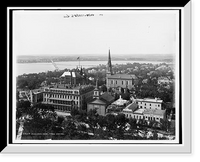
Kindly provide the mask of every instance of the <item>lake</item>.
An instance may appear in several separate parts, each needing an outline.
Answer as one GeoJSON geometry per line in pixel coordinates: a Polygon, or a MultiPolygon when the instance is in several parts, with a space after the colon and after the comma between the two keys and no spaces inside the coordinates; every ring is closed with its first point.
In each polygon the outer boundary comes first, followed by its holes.
{"type": "MultiPolygon", "coordinates": [[[[55,68],[52,63],[17,63],[16,66],[16,75],[20,75],[24,74],[35,73],[51,71],[54,71],[55,69],[55,68]]],[[[55,63],[60,70],[66,69],[71,69],[76,68],[79,64],[79,62],[77,61],[68,61],[64,62],[55,62],[55,63]]],[[[84,68],[88,68],[97,66],[101,64],[107,65],[107,61],[80,61],[80,65],[84,68]]],[[[138,63],[147,63],[158,64],[163,62],[153,61],[128,61],[122,60],[124,61],[112,61],[112,65],[117,64],[124,64],[137,62],[138,63]]]]}

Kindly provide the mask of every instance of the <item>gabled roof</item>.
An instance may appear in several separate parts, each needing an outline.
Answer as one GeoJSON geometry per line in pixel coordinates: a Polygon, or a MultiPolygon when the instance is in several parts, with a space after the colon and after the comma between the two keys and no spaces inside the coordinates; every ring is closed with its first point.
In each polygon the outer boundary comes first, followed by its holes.
{"type": "MultiPolygon", "coordinates": [[[[68,77],[66,76],[70,77],[71,76],[71,72],[69,71],[65,72],[59,77],[68,77]]],[[[76,72],[72,72],[72,76],[74,79],[77,75],[76,72]]]]}
{"type": "Polygon", "coordinates": [[[114,101],[114,97],[109,94],[109,93],[106,92],[104,93],[100,96],[100,99],[102,99],[107,102],[110,103],[114,101]]]}
{"type": "Polygon", "coordinates": [[[124,109],[123,110],[123,111],[127,111],[134,112],[136,109],[137,111],[138,105],[136,103],[132,103],[130,104],[124,109]]]}
{"type": "Polygon", "coordinates": [[[95,104],[102,105],[106,105],[106,102],[102,101],[104,100],[98,99],[94,98],[96,99],[94,99],[88,103],[91,104],[95,104]]]}

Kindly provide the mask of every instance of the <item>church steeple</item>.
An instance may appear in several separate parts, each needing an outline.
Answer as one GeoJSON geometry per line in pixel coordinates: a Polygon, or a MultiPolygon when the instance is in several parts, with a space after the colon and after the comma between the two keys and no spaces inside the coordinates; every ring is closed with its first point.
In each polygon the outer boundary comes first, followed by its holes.
{"type": "Polygon", "coordinates": [[[94,93],[93,98],[95,98],[99,99],[100,93],[98,83],[98,78],[96,81],[96,86],[94,90],[94,93]]]}
{"type": "Polygon", "coordinates": [[[107,76],[109,76],[113,74],[112,71],[111,57],[110,54],[110,50],[109,48],[108,60],[108,64],[107,67],[108,65],[107,70],[107,76]]]}

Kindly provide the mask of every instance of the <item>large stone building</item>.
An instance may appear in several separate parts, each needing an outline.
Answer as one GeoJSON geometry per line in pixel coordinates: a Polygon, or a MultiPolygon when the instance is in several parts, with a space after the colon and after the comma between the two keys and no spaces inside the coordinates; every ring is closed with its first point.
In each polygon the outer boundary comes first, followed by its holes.
{"type": "Polygon", "coordinates": [[[43,94],[43,103],[52,105],[56,110],[60,111],[69,112],[73,109],[86,109],[86,103],[87,101],[92,99],[93,95],[94,86],[90,85],[85,85],[73,86],[69,84],[57,84],[56,86],[50,87],[45,88],[43,94]]]}
{"type": "Polygon", "coordinates": [[[137,79],[138,78],[134,75],[126,74],[113,74],[112,65],[111,60],[110,51],[109,49],[108,62],[107,67],[106,80],[106,84],[108,89],[111,88],[113,89],[124,88],[132,89],[134,86],[135,82],[137,79]]]}

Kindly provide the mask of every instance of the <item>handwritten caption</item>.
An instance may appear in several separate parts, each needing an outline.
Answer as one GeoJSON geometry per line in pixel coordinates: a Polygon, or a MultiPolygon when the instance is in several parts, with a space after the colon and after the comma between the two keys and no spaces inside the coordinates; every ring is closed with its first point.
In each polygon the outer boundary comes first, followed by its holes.
{"type": "Polygon", "coordinates": [[[64,135],[64,133],[23,133],[23,135],[29,135],[33,136],[36,135],[34,136],[39,135],[64,135]]]}
{"type": "MultiPolygon", "coordinates": [[[[84,17],[92,17],[96,15],[94,14],[70,14],[72,15],[67,14],[63,16],[65,17],[63,18],[71,18],[84,17]]],[[[103,16],[103,14],[98,14],[98,16],[103,16]]]]}

